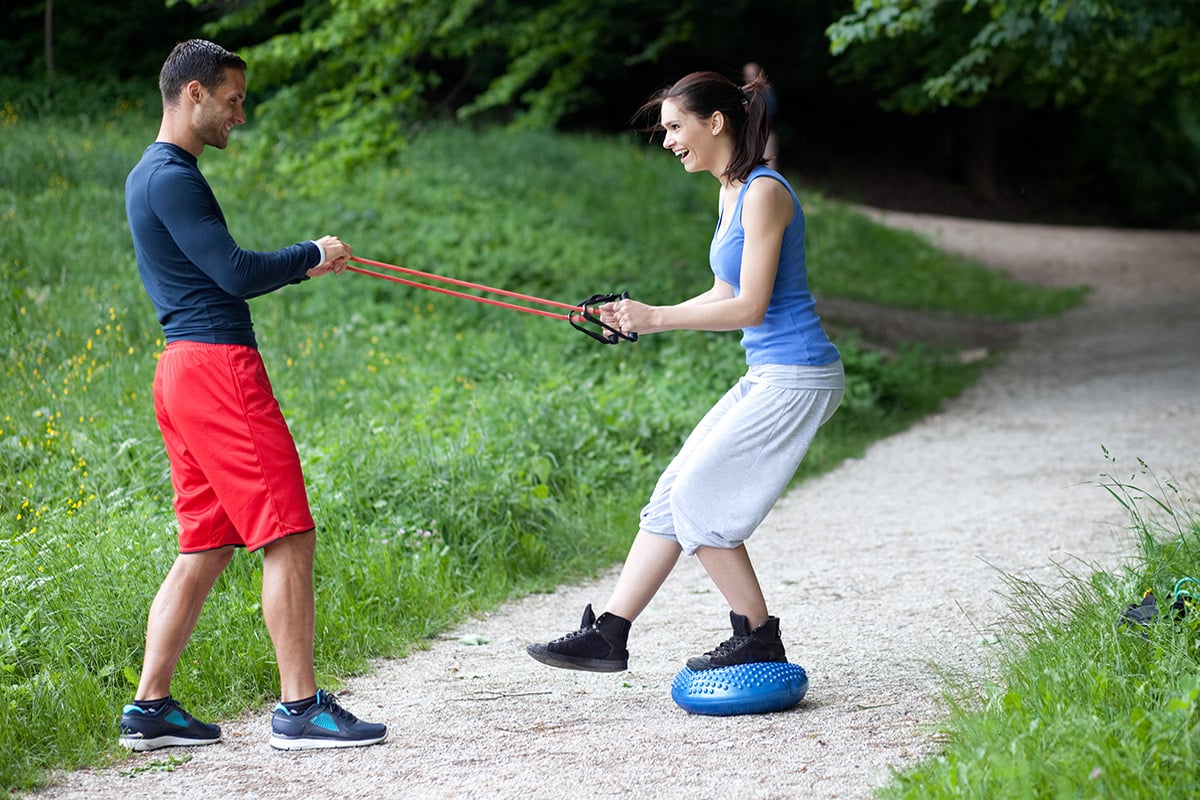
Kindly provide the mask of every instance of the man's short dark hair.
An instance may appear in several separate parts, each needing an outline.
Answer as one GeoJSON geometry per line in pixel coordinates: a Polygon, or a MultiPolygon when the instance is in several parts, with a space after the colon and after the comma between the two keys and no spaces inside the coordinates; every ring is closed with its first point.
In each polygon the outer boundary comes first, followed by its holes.
{"type": "Polygon", "coordinates": [[[196,79],[209,91],[213,91],[224,82],[226,69],[231,68],[245,72],[247,64],[241,57],[210,41],[199,39],[192,39],[176,44],[160,70],[159,86],[165,104],[174,105],[183,86],[196,79]]]}

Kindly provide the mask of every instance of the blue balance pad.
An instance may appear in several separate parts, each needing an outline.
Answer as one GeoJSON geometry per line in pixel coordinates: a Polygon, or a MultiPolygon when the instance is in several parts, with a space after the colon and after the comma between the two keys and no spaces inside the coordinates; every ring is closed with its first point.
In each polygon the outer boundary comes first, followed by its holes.
{"type": "Polygon", "coordinates": [[[779,662],[760,662],[698,671],[685,667],[677,673],[672,683],[671,696],[678,705],[689,713],[718,716],[766,713],[785,710],[798,704],[807,692],[808,682],[805,670],[798,665],[779,662]]]}

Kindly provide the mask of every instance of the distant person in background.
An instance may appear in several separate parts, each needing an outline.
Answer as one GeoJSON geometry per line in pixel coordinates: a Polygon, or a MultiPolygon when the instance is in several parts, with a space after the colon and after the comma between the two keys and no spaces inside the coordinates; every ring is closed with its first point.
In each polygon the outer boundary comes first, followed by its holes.
{"type": "Polygon", "coordinates": [[[362,722],[316,686],[313,660],[315,612],[313,574],[316,537],[297,449],[270,385],[257,345],[247,300],[312,277],[344,271],[352,248],[333,235],[268,252],[243,251],[231,237],[222,211],[197,162],[206,145],[225,150],[233,127],[245,122],[246,62],[213,42],[195,39],[177,44],[161,68],[159,79],[163,108],[160,132],[126,179],[126,209],[139,271],[167,341],[157,365],[153,389],[155,410],[168,455],[179,534],[179,551],[149,610],[142,670],[134,701],[125,706],[119,725],[119,744],[135,750],[217,743],[221,728],[192,717],[170,694],[171,680],[210,591],[238,548],[262,552],[262,613],[274,648],[282,695],[272,717],[271,746],[280,749],[335,748],[374,744],[386,739],[386,725],[362,722]]]}
{"type": "Polygon", "coordinates": [[[748,371],[702,418],[665,470],[640,515],[640,525],[609,600],[597,617],[588,604],[579,629],[547,643],[531,643],[526,650],[534,659],[554,667],[593,671],[621,671],[628,668],[627,639],[632,623],[648,605],[683,554],[696,556],[727,602],[733,635],[710,651],[687,659],[689,669],[704,670],[750,663],[787,661],[778,618],[770,613],[745,544],[788,486],[819,428],[835,413],[844,393],[844,374],[839,352],[822,327],[807,280],[804,214],[798,199],[782,175],[764,165],[766,131],[766,87],[760,78],[740,87],[716,72],[691,73],[649,99],[638,115],[666,133],[662,146],[671,150],[688,173],[707,172],[719,181],[719,216],[709,251],[714,282],[709,290],[675,305],[652,306],[629,298],[601,306],[601,319],[623,332],[644,334],[670,330],[741,331],[748,371]]]}
{"type": "Polygon", "coordinates": [[[761,81],[764,87],[768,128],[768,137],[764,155],[765,164],[772,169],[778,169],[778,147],[775,129],[778,116],[778,105],[777,96],[772,84],[769,83],[759,64],[752,62],[747,62],[743,68],[743,82],[750,85],[756,81],[761,81]]]}

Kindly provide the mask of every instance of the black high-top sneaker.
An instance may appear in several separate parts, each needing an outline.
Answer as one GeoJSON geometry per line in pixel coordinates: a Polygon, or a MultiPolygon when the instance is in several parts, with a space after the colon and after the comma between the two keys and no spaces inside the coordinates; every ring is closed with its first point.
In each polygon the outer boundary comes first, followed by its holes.
{"type": "Polygon", "coordinates": [[[631,625],[630,621],[609,613],[604,613],[597,620],[589,603],[584,610],[580,629],[545,644],[536,643],[528,645],[527,652],[537,661],[554,667],[599,672],[614,672],[627,670],[628,666],[627,638],[631,625]]]}
{"type": "Polygon", "coordinates": [[[687,667],[696,671],[756,662],[786,662],[785,650],[780,637],[778,618],[772,616],[755,630],[750,631],[747,617],[731,612],[730,617],[734,635],[714,649],[701,656],[688,658],[687,667]]]}

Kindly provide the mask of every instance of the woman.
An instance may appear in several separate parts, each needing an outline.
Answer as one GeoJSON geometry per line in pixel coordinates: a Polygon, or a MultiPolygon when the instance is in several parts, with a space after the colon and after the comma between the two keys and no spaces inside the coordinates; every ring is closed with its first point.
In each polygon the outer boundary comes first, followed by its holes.
{"type": "Polygon", "coordinates": [[[729,604],[733,636],[706,654],[690,658],[686,665],[697,670],[766,661],[786,661],[777,618],[770,615],[744,542],[759,525],[790,482],[819,426],[828,420],[841,401],[845,379],[839,353],[822,328],[806,279],[804,215],[796,195],[781,175],[763,165],[767,131],[766,81],[762,74],[741,88],[718,73],[697,71],[652,97],[640,110],[641,120],[658,115],[666,149],[671,150],[688,172],[709,172],[720,181],[719,217],[710,248],[710,264],[716,278],[711,289],[678,305],[656,306],[624,299],[601,307],[602,319],[623,332],[643,334],[682,329],[717,331],[742,329],[748,371],[701,420],[661,477],[650,500],[641,513],[640,527],[608,603],[597,619],[588,604],[580,629],[548,643],[528,646],[531,657],[551,666],[592,671],[620,671],[628,668],[627,638],[632,622],[645,609],[683,553],[696,556],[729,604]]]}

